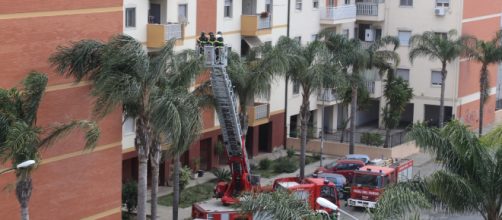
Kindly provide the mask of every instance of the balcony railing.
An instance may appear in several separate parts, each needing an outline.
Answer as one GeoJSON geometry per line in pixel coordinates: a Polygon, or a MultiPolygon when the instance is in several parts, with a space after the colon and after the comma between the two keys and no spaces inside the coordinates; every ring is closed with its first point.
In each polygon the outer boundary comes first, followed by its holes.
{"type": "Polygon", "coordinates": [[[346,5],[334,7],[329,7],[322,9],[321,10],[321,20],[325,23],[330,23],[337,24],[336,21],[351,20],[355,19],[356,17],[356,5],[352,4],[350,5],[346,5]]]}
{"type": "Polygon", "coordinates": [[[181,24],[148,24],[147,27],[147,47],[154,48],[162,47],[165,43],[167,41],[173,39],[182,39],[183,33],[181,24]]]}
{"type": "Polygon", "coordinates": [[[318,93],[318,101],[331,102],[336,101],[337,99],[336,93],[334,89],[320,89],[318,93]]]}
{"type": "Polygon", "coordinates": [[[356,3],[357,7],[357,15],[360,16],[378,16],[378,8],[379,4],[377,3],[356,3]]]}
{"type": "Polygon", "coordinates": [[[241,35],[244,36],[256,36],[264,34],[271,34],[271,30],[272,24],[271,16],[263,17],[260,15],[242,15],[241,18],[241,35]]]}
{"type": "Polygon", "coordinates": [[[269,104],[267,103],[254,103],[254,105],[248,107],[248,123],[251,127],[252,126],[258,121],[264,119],[268,119],[269,115],[269,104]]]}

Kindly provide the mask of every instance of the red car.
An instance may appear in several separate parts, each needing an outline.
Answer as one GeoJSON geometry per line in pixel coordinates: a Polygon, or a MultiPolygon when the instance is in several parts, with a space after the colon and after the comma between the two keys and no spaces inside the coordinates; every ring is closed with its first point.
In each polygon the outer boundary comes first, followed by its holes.
{"type": "Polygon", "coordinates": [[[354,170],[356,170],[360,168],[361,167],[366,166],[364,162],[360,160],[340,160],[333,162],[317,169],[314,173],[336,173],[342,175],[346,178],[348,183],[352,183],[352,178],[354,175],[354,170]]]}

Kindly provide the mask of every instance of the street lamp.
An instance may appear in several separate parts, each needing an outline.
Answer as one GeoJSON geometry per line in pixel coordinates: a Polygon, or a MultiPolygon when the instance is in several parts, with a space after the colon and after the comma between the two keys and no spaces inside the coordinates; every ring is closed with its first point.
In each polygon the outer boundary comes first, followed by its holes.
{"type": "Polygon", "coordinates": [[[1,172],[0,173],[1,174],[5,173],[12,170],[18,169],[22,169],[27,168],[32,166],[37,162],[34,160],[29,160],[25,161],[16,165],[17,166],[9,169],[4,170],[1,172]]]}
{"type": "Polygon", "coordinates": [[[323,207],[334,210],[335,211],[337,210],[342,213],[346,215],[355,220],[357,220],[359,219],[351,215],[345,211],[341,209],[339,209],[337,205],[334,204],[330,201],[324,198],[320,197],[319,196],[316,200],[316,203],[323,207]]]}

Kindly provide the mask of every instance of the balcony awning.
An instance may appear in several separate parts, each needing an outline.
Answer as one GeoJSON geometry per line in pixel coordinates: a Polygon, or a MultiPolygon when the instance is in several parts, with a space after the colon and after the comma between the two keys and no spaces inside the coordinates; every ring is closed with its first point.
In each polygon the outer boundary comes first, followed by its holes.
{"type": "Polygon", "coordinates": [[[263,42],[257,37],[243,37],[244,41],[248,44],[250,48],[255,48],[263,45],[263,42]]]}

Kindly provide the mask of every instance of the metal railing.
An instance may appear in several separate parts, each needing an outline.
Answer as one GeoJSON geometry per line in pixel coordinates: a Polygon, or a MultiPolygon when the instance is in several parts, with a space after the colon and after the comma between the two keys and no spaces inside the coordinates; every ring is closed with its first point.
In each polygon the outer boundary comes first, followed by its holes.
{"type": "Polygon", "coordinates": [[[262,104],[254,106],[255,110],[255,120],[260,120],[258,119],[267,118],[268,116],[268,112],[269,110],[268,105],[269,104],[265,103],[263,104],[262,104]]]}
{"type": "Polygon", "coordinates": [[[262,18],[259,14],[258,16],[258,28],[259,30],[263,29],[267,29],[271,28],[271,16],[263,17],[262,18]]]}
{"type": "Polygon", "coordinates": [[[166,30],[164,34],[165,34],[165,40],[177,39],[181,39],[182,37],[182,25],[180,24],[165,24],[165,28],[166,30]]]}
{"type": "Polygon", "coordinates": [[[322,101],[329,102],[335,101],[337,100],[337,96],[335,90],[333,89],[328,89],[324,88],[326,89],[321,89],[319,90],[317,98],[318,98],[318,101],[322,101]]]}
{"type": "Polygon", "coordinates": [[[356,7],[355,3],[350,5],[345,5],[334,7],[328,7],[321,10],[321,19],[326,20],[334,20],[351,19],[356,17],[356,7]]]}
{"type": "Polygon", "coordinates": [[[356,3],[357,10],[356,14],[359,16],[378,16],[378,8],[379,4],[377,3],[373,3],[359,2],[361,3],[356,3]]]}

